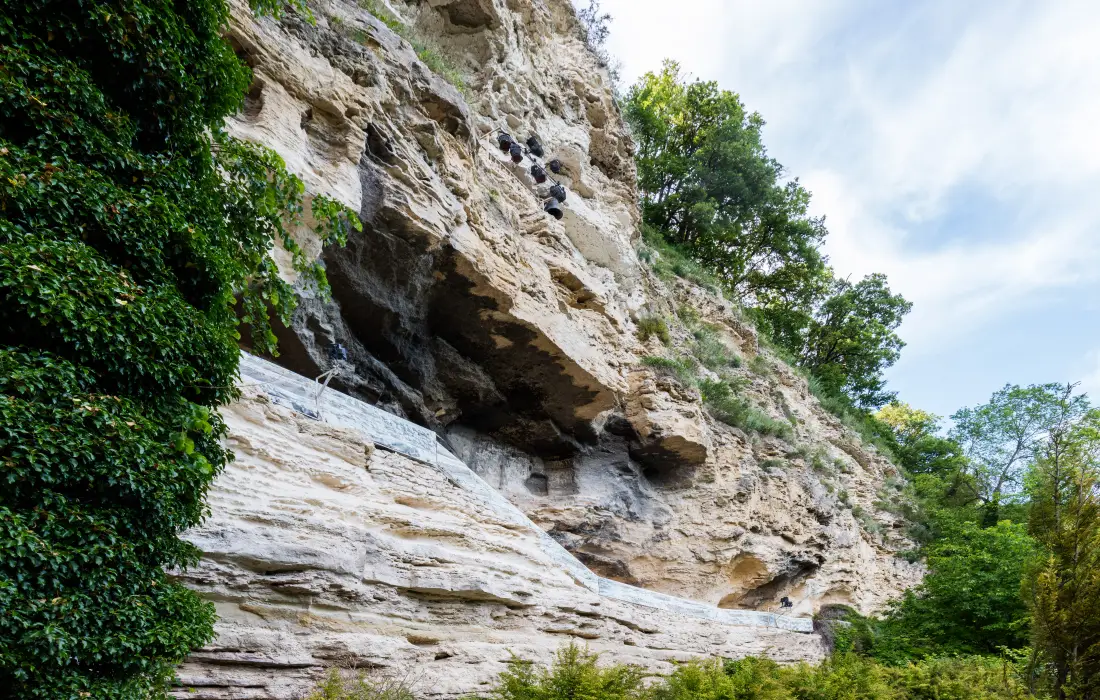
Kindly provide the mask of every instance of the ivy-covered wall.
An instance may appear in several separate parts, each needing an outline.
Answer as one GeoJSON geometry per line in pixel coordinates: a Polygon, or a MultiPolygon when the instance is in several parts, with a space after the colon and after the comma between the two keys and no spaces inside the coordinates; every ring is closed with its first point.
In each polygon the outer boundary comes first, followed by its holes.
{"type": "MultiPolygon", "coordinates": [[[[177,535],[203,518],[205,491],[229,457],[217,441],[224,430],[214,407],[231,399],[237,369],[239,320],[254,329],[253,347],[271,349],[268,310],[287,315],[295,301],[267,254],[277,238],[294,254],[299,268],[324,288],[324,272],[302,256],[287,234],[306,206],[302,185],[271,152],[227,138],[220,126],[237,109],[251,77],[220,35],[228,13],[223,0],[0,0],[0,698],[142,698],[163,696],[176,662],[212,636],[213,609],[165,575],[165,567],[187,566],[198,554],[177,535]]],[[[310,204],[327,240],[339,242],[357,219],[330,200],[318,198],[310,204]]]]}

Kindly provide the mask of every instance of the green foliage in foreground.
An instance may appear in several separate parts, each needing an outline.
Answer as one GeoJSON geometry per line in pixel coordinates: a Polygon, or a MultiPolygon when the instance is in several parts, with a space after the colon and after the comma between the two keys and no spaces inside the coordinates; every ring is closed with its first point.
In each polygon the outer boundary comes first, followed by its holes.
{"type": "Polygon", "coordinates": [[[770,660],[751,657],[739,660],[698,660],[677,667],[671,675],[646,682],[640,669],[624,665],[600,665],[596,656],[572,644],[561,649],[548,669],[515,660],[487,697],[497,700],[995,700],[1027,697],[1026,690],[1016,678],[1016,669],[1002,660],[986,657],[964,657],[934,660],[892,668],[853,654],[838,654],[816,666],[805,664],[782,666],[770,660]]]}
{"type": "Polygon", "coordinates": [[[304,700],[415,700],[416,696],[404,679],[385,676],[371,675],[360,671],[353,674],[342,673],[339,669],[332,668],[318,688],[304,700]]]}
{"type": "Polygon", "coordinates": [[[1029,564],[1038,553],[1037,543],[1028,535],[1025,525],[1003,522],[991,528],[983,528],[971,522],[952,526],[926,549],[928,573],[921,584],[892,605],[866,651],[878,658],[891,663],[942,655],[994,654],[1003,648],[1022,648],[1028,644],[1030,615],[1020,592],[1020,583],[1029,564]]]}
{"type": "MultiPolygon", "coordinates": [[[[251,76],[222,37],[229,10],[223,2],[0,0],[0,688],[7,698],[162,698],[176,662],[212,636],[213,609],[164,573],[195,561],[198,553],[177,535],[202,520],[206,489],[229,457],[218,441],[225,430],[214,408],[232,398],[238,360],[237,303],[259,349],[274,349],[267,309],[287,316],[294,306],[294,293],[279,277],[269,252],[277,240],[289,250],[300,272],[324,288],[323,271],[304,256],[287,233],[304,215],[304,188],[273,153],[226,137],[221,121],[237,109],[251,76]]],[[[323,237],[338,243],[355,219],[332,201],[317,198],[312,211],[323,237]]]]}

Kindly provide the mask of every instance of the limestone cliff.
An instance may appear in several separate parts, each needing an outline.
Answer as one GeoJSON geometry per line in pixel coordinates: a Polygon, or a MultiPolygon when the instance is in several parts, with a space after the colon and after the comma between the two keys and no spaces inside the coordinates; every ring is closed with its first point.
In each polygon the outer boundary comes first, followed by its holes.
{"type": "MultiPolygon", "coordinates": [[[[614,103],[608,79],[585,47],[569,0],[436,0],[382,3],[327,0],[310,3],[317,21],[254,19],[243,1],[236,4],[229,38],[256,76],[232,132],[274,148],[312,192],[332,195],[359,212],[366,226],[343,248],[322,248],[306,229],[300,242],[325,262],[334,295],[327,303],[299,284],[302,303],[290,327],[280,329],[280,365],[311,378],[331,368],[325,349],[335,341],[348,347],[350,366],[330,387],[434,430],[441,442],[599,575],[721,607],[771,610],[787,595],[803,617],[832,602],[872,611],[919,579],[920,569],[893,556],[908,544],[898,519],[883,509],[900,479],[895,468],[817,404],[803,378],[759,346],[755,334],[727,301],[681,280],[659,280],[638,256],[638,213],[630,139],[614,103]],[[789,437],[765,437],[711,419],[697,392],[647,367],[641,358],[687,348],[693,342],[688,325],[675,320],[687,306],[740,361],[740,390],[758,409],[790,425],[789,437]],[[564,169],[558,177],[569,191],[560,222],[541,211],[549,192],[495,145],[499,129],[522,141],[535,134],[564,169]],[[671,348],[638,338],[637,321],[645,315],[662,315],[672,324],[671,348]],[[445,55],[466,81],[463,92],[433,72],[397,30],[416,41],[423,58],[445,55]]],[[[246,405],[230,409],[235,449],[245,457],[264,453],[263,467],[231,469],[216,488],[213,522],[247,521],[254,529],[241,545],[211,546],[217,536],[207,527],[198,542],[210,552],[236,548],[232,567],[211,553],[192,582],[220,602],[222,649],[248,648],[238,636],[267,635],[264,657],[301,654],[309,674],[326,650],[391,665],[455,651],[416,639],[449,639],[448,625],[477,618],[483,629],[542,630],[533,618],[578,615],[561,624],[561,633],[610,643],[617,633],[574,634],[585,609],[564,612],[560,585],[509,546],[482,542],[471,547],[481,555],[445,558],[452,571],[505,570],[530,582],[537,608],[509,600],[424,602],[408,596],[417,587],[380,580],[355,582],[355,568],[310,560],[322,540],[369,561],[366,539],[338,512],[315,516],[331,524],[301,529],[303,564],[285,560],[294,547],[265,548],[264,526],[294,530],[311,508],[361,514],[370,533],[434,543],[415,550],[431,560],[463,530],[460,500],[441,483],[405,484],[396,457],[376,453],[364,464],[363,449],[346,436],[287,437],[286,426],[312,436],[294,417],[246,405]],[[364,619],[389,630],[395,616],[405,620],[376,640],[393,654],[326,644],[337,626],[364,619]],[[371,472],[371,495],[354,486],[348,466],[371,472]],[[342,572],[322,585],[304,581],[314,569],[342,572]],[[287,571],[286,580],[254,582],[255,571],[287,571]],[[252,490],[272,495],[240,512],[252,490]],[[283,596],[310,600],[304,612],[283,596]],[[449,524],[437,527],[431,518],[444,511],[449,524]]],[[[694,648],[695,653],[744,653],[768,649],[779,658],[813,658],[819,651],[787,637],[694,648]]],[[[506,635],[485,643],[484,658],[499,663],[512,642],[506,635]]],[[[271,682],[252,695],[212,689],[206,697],[280,697],[271,682]]],[[[469,638],[462,644],[467,664],[479,659],[469,638]]],[[[456,680],[442,695],[472,690],[456,680]]],[[[235,663],[213,650],[210,663],[235,663]]]]}

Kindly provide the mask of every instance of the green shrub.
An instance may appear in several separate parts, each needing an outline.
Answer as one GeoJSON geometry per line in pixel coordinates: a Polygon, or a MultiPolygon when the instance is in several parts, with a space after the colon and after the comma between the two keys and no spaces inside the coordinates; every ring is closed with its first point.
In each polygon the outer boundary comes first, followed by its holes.
{"type": "Polygon", "coordinates": [[[774,375],[774,370],[771,363],[763,353],[758,353],[750,360],[749,367],[753,373],[763,377],[770,377],[774,375]]]}
{"type": "MultiPolygon", "coordinates": [[[[235,303],[239,303],[257,349],[274,350],[268,308],[288,319],[296,300],[268,253],[280,240],[306,278],[326,289],[323,270],[305,257],[287,233],[302,221],[304,187],[271,151],[228,138],[221,125],[240,105],[251,76],[222,37],[229,10],[223,2],[5,0],[0,8],[0,426],[0,696],[26,698],[162,698],[176,663],[212,637],[213,607],[167,576],[164,569],[191,565],[199,554],[178,535],[202,521],[206,491],[229,457],[219,440],[225,430],[215,407],[233,398],[239,353],[235,303]]],[[[356,218],[321,196],[312,205],[323,239],[339,242],[356,218]]]]}
{"type": "Polygon", "coordinates": [[[640,340],[644,342],[650,338],[656,336],[663,344],[668,345],[671,341],[670,331],[666,322],[661,316],[655,315],[646,315],[639,318],[637,322],[637,335],[640,340]]]}
{"type": "Polygon", "coordinates": [[[583,649],[573,642],[558,650],[549,668],[538,668],[533,664],[513,658],[507,670],[502,673],[488,697],[498,700],[646,700],[650,693],[643,683],[644,675],[640,668],[621,664],[602,666],[598,664],[598,655],[583,649]]]}
{"type": "Polygon", "coordinates": [[[697,367],[693,358],[685,357],[670,358],[659,356],[646,356],[641,359],[643,365],[654,369],[667,376],[673,376],[683,385],[687,387],[695,386],[697,367]]]}
{"type": "Polygon", "coordinates": [[[698,383],[705,404],[715,418],[727,424],[749,432],[776,436],[787,439],[791,438],[793,434],[790,424],[782,421],[777,421],[753,406],[742,397],[736,395],[733,389],[727,381],[703,379],[698,383]]]}
{"type": "Polygon", "coordinates": [[[918,663],[911,663],[890,671],[890,682],[906,700],[1012,700],[1032,697],[1008,660],[995,657],[963,656],[931,659],[918,663]]]}
{"type": "Polygon", "coordinates": [[[690,328],[699,324],[701,320],[698,310],[688,304],[684,304],[679,307],[677,311],[677,315],[684,324],[690,328]]]}
{"type": "Polygon", "coordinates": [[[714,327],[707,325],[701,325],[693,330],[693,339],[691,347],[692,354],[699,360],[702,365],[713,371],[719,371],[727,368],[740,366],[740,360],[721,340],[718,332],[714,327]]]}
{"type": "MultiPolygon", "coordinates": [[[[598,667],[595,657],[571,645],[560,652],[551,669],[539,669],[516,661],[498,680],[489,696],[501,700],[742,700],[1021,700],[1028,695],[1011,662],[993,657],[965,657],[931,660],[893,668],[854,653],[841,651],[817,665],[801,664],[784,666],[767,659],[751,657],[734,660],[698,659],[679,664],[669,676],[657,679],[647,688],[642,686],[638,669],[621,665],[598,667]]],[[[837,646],[860,646],[860,639],[874,632],[857,620],[834,629],[847,639],[836,639],[837,646]]]]}
{"type": "Polygon", "coordinates": [[[643,239],[648,250],[648,254],[652,261],[652,269],[657,276],[666,280],[675,277],[680,277],[700,286],[715,294],[721,294],[721,285],[719,279],[702,265],[697,262],[688,254],[668,243],[659,231],[647,225],[643,225],[643,239]]]}
{"type": "Polygon", "coordinates": [[[782,672],[776,663],[765,659],[749,658],[736,661],[706,660],[695,660],[679,666],[670,676],[653,687],[653,700],[785,700],[791,697],[782,683],[782,672]]]}
{"type": "MultiPolygon", "coordinates": [[[[469,96],[469,89],[464,76],[435,44],[417,35],[415,31],[389,12],[376,0],[359,0],[359,6],[379,20],[392,31],[408,41],[419,58],[430,70],[446,80],[467,97],[469,96]]],[[[366,43],[368,36],[359,31],[352,34],[353,38],[360,43],[366,43]]]]}
{"type": "Polygon", "coordinates": [[[828,456],[828,451],[822,447],[819,447],[811,453],[810,462],[811,468],[816,472],[828,474],[831,473],[830,462],[828,456]]]}
{"type": "Polygon", "coordinates": [[[396,17],[386,10],[386,8],[376,0],[358,0],[358,4],[360,8],[365,10],[382,22],[393,32],[405,38],[409,31],[406,25],[396,17]]]}
{"type": "Polygon", "coordinates": [[[307,696],[306,700],[416,700],[416,696],[404,679],[368,674],[360,671],[352,675],[335,668],[329,671],[324,680],[313,693],[307,696]]]}

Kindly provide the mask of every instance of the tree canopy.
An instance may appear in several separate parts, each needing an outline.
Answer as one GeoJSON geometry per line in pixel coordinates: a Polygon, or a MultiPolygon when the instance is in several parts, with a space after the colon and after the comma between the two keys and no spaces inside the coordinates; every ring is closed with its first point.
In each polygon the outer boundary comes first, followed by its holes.
{"type": "Polygon", "coordinates": [[[634,133],[644,221],[671,244],[710,271],[734,300],[753,311],[759,328],[818,378],[824,390],[865,409],[881,406],[894,396],[884,389],[883,371],[896,361],[904,344],[895,331],[912,305],[890,290],[883,274],[872,274],[857,282],[836,278],[820,248],[828,234],[823,219],[809,216],[810,193],[796,180],[786,180],[783,167],[767,153],[762,141],[763,118],[745,108],[737,94],[719,88],[714,82],[686,79],[675,62],[666,61],[659,73],[647,73],[626,93],[624,113],[634,133]]]}
{"type": "Polygon", "coordinates": [[[737,300],[749,303],[799,293],[796,279],[825,275],[825,260],[817,248],[825,236],[823,221],[806,217],[810,194],[796,182],[782,182],[783,168],[766,154],[760,133],[764,122],[758,113],[748,113],[736,94],[718,88],[716,82],[686,81],[675,62],[666,61],[659,74],[647,73],[627,93],[624,112],[633,129],[645,221],[663,232],[672,244],[685,246],[696,258],[713,269],[737,300]]]}
{"type": "MultiPolygon", "coordinates": [[[[324,287],[323,271],[301,253],[288,234],[306,207],[302,185],[272,152],[228,138],[222,120],[238,108],[251,76],[221,35],[229,13],[225,2],[0,0],[0,687],[5,698],[163,698],[176,662],[212,636],[213,608],[167,575],[166,569],[193,564],[198,552],[178,535],[203,519],[205,491],[229,457],[219,440],[224,429],[215,407],[232,398],[239,357],[236,306],[239,301],[258,348],[273,348],[267,309],[288,315],[295,298],[268,253],[279,240],[308,278],[324,287]]],[[[311,204],[324,238],[338,242],[357,218],[323,196],[311,204]]]]}
{"type": "Polygon", "coordinates": [[[1009,385],[994,393],[989,402],[975,407],[961,409],[951,416],[955,424],[949,436],[962,447],[973,482],[973,497],[988,511],[987,524],[997,521],[1000,504],[1015,502],[1026,496],[1023,490],[1023,478],[1038,453],[1043,449],[1056,426],[1066,421],[1073,421],[1086,413],[1089,406],[1086,396],[1073,394],[1073,386],[1054,383],[1024,387],[1009,385]]]}
{"type": "Polygon", "coordinates": [[[969,654],[996,654],[1001,647],[1019,648],[1028,642],[1028,608],[1020,593],[1020,583],[1026,568],[1038,550],[1025,525],[1005,521],[987,529],[971,521],[950,527],[926,550],[928,571],[922,583],[894,604],[888,613],[874,646],[875,655],[886,660],[897,662],[940,655],[969,654]]]}

